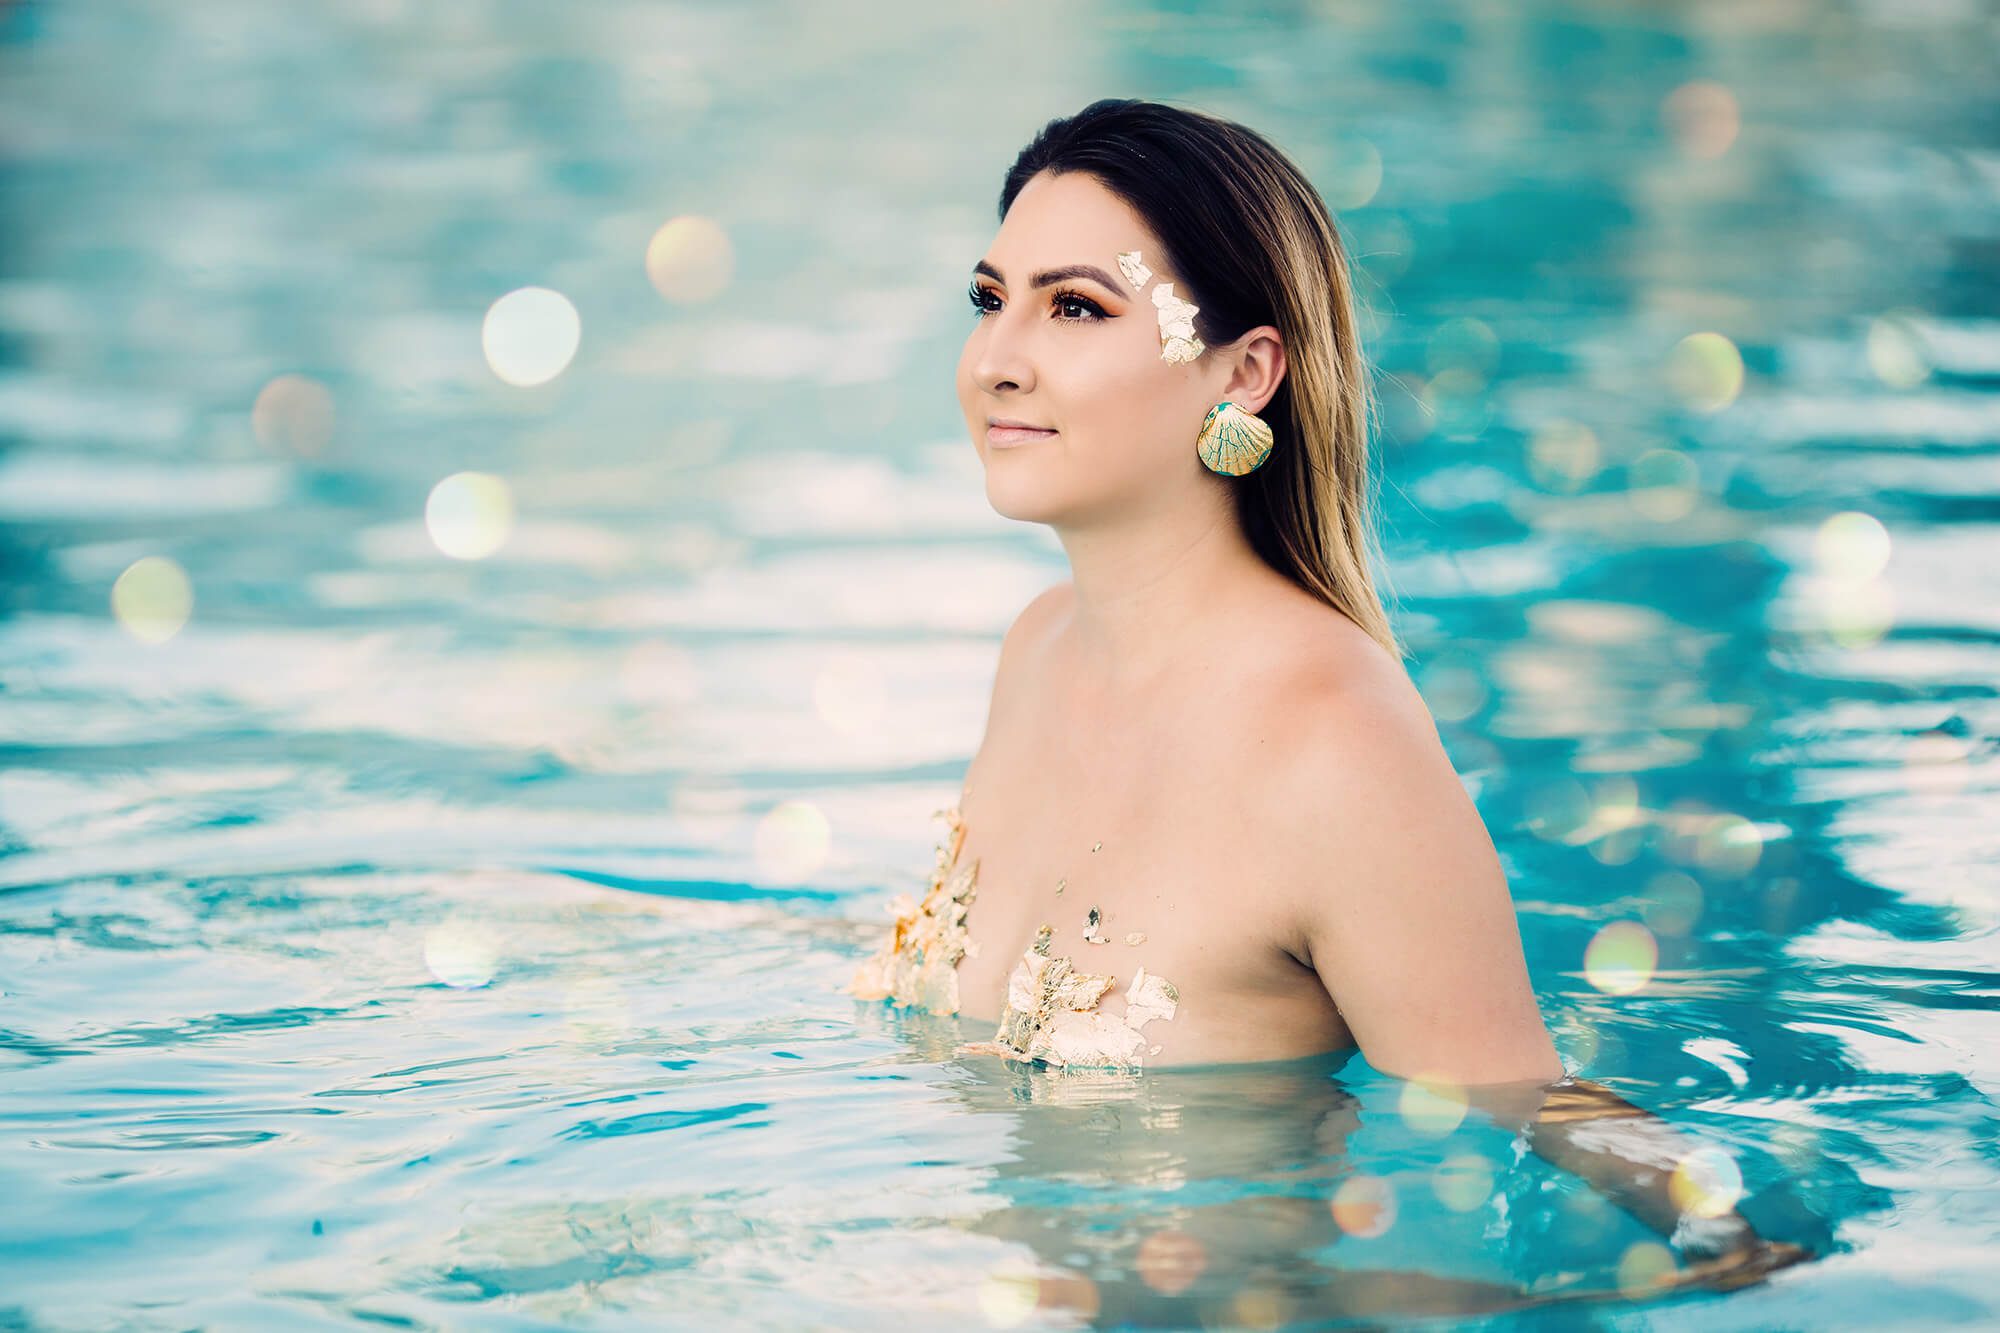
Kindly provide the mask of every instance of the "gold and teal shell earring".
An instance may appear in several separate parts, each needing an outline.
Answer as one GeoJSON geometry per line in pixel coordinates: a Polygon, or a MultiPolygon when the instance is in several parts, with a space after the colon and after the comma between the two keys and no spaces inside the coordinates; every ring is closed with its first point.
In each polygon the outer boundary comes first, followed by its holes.
{"type": "Polygon", "coordinates": [[[1211,408],[1205,418],[1197,438],[1197,448],[1202,461],[1211,471],[1227,475],[1240,476],[1255,470],[1270,456],[1274,442],[1274,432],[1262,418],[1226,399],[1211,408]]]}

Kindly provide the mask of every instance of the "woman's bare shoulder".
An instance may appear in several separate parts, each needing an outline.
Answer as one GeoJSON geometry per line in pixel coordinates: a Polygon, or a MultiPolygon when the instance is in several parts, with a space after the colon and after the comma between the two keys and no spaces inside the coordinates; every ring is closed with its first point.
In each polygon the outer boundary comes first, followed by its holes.
{"type": "Polygon", "coordinates": [[[1025,688],[1032,664],[1055,621],[1070,604],[1074,590],[1073,583],[1067,580],[1050,586],[1031,599],[1016,616],[1004,635],[995,668],[994,693],[996,700],[1025,688]]]}
{"type": "Polygon", "coordinates": [[[1259,711],[1262,753],[1258,831],[1276,851],[1288,922],[1372,1065],[1392,1073],[1430,1067],[1466,1083],[1561,1071],[1536,1007],[1507,881],[1486,826],[1450,761],[1430,711],[1400,661],[1355,627],[1366,646],[1345,634],[1329,636],[1281,672],[1259,711]]]}
{"type": "Polygon", "coordinates": [[[1439,783],[1457,784],[1428,709],[1400,661],[1343,612],[1321,603],[1308,607],[1282,604],[1263,617],[1241,688],[1218,718],[1213,764],[1236,779],[1223,786],[1243,793],[1235,812],[1246,831],[1283,863],[1270,878],[1280,896],[1315,895],[1313,868],[1327,853],[1321,839],[1336,825],[1351,855],[1360,840],[1395,838],[1405,831],[1401,821],[1383,824],[1349,818],[1390,769],[1407,776],[1417,769],[1416,785],[1434,806],[1439,783]]]}
{"type": "Polygon", "coordinates": [[[1458,785],[1431,712],[1403,663],[1346,615],[1328,606],[1322,614],[1289,614],[1272,637],[1275,646],[1264,688],[1250,706],[1259,737],[1269,737],[1270,758],[1323,793],[1335,781],[1367,781],[1386,764],[1430,782],[1458,785]]]}
{"type": "Polygon", "coordinates": [[[1302,591],[1272,599],[1260,613],[1252,636],[1258,644],[1257,656],[1266,666],[1258,675],[1259,688],[1245,701],[1272,721],[1287,722],[1305,711],[1323,711],[1332,703],[1351,705],[1369,702],[1378,707],[1397,707],[1408,719],[1411,707],[1429,717],[1413,682],[1402,662],[1345,613],[1302,591]]]}
{"type": "Polygon", "coordinates": [[[977,751],[969,764],[966,784],[969,791],[974,777],[983,767],[988,748],[1023,716],[1021,709],[1030,707],[1034,686],[1034,665],[1039,659],[1039,650],[1055,618],[1062,613],[1073,593],[1073,584],[1066,580],[1043,590],[1026,604],[1005,631],[997,656],[990,693],[985,728],[977,751]]]}
{"type": "Polygon", "coordinates": [[[1009,636],[1036,633],[1047,627],[1051,619],[1073,604],[1074,584],[1072,580],[1064,580],[1049,586],[1032,598],[1017,615],[1008,632],[1009,636]]]}
{"type": "Polygon", "coordinates": [[[1219,786],[1238,793],[1235,805],[1247,831],[1297,847],[1284,833],[1300,821],[1324,819],[1320,803],[1335,799],[1340,784],[1366,782],[1383,755],[1442,757],[1441,742],[1427,707],[1399,659],[1341,611],[1322,602],[1279,598],[1257,609],[1230,643],[1232,689],[1211,695],[1212,705],[1204,710],[1207,761],[1213,771],[1231,776],[1219,786]]]}

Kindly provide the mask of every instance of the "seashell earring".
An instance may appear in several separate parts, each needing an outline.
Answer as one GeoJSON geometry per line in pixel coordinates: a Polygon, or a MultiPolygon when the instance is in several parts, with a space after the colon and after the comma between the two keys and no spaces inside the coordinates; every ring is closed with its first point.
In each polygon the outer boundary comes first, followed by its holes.
{"type": "Polygon", "coordinates": [[[1225,400],[1211,408],[1205,418],[1197,438],[1197,449],[1203,463],[1213,472],[1240,477],[1255,470],[1270,456],[1274,443],[1274,431],[1262,418],[1232,402],[1225,400]]]}

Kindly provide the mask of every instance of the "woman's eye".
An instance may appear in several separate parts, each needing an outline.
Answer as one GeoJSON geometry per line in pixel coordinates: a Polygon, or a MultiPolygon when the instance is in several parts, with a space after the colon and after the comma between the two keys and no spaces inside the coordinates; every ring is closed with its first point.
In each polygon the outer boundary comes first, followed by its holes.
{"type": "Polygon", "coordinates": [[[1073,306],[1078,307],[1090,313],[1076,316],[1063,315],[1058,318],[1083,320],[1103,318],[1103,311],[1095,303],[1080,295],[1070,292],[1061,292],[1053,300],[1058,309],[1066,309],[1073,306]]]}
{"type": "MultiPolygon", "coordinates": [[[[1087,322],[1105,318],[1105,312],[1092,300],[1073,292],[1060,292],[1051,298],[1053,308],[1061,312],[1055,317],[1068,322],[1087,322]],[[1083,313],[1067,313],[1076,309],[1083,313]]],[[[968,289],[967,295],[976,319],[997,311],[997,305],[988,302],[998,300],[994,290],[974,285],[968,289]]]]}

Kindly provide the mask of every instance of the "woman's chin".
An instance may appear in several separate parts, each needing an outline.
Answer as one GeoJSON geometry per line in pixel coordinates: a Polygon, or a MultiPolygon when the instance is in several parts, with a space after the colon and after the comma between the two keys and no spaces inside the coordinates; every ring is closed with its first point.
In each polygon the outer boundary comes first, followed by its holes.
{"type": "Polygon", "coordinates": [[[990,467],[986,479],[986,496],[991,507],[1002,517],[1023,522],[1051,523],[1064,511],[1060,499],[1047,484],[1028,477],[997,477],[990,467]]]}

